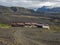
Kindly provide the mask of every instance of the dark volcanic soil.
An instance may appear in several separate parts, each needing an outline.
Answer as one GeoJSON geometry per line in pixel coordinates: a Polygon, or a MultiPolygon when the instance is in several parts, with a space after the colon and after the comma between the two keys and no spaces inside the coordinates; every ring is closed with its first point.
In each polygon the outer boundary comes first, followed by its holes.
{"type": "Polygon", "coordinates": [[[45,31],[43,31],[39,28],[28,28],[16,27],[12,27],[14,28],[6,29],[0,29],[0,45],[60,45],[60,33],[44,32],[45,31]]]}

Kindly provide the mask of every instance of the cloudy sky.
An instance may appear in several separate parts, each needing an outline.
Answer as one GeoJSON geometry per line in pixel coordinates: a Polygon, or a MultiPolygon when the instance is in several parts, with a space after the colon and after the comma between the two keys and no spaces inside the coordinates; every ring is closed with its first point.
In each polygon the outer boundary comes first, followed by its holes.
{"type": "Polygon", "coordinates": [[[17,6],[29,8],[38,8],[44,6],[56,7],[60,7],[60,0],[0,0],[0,5],[11,6],[17,6]]]}

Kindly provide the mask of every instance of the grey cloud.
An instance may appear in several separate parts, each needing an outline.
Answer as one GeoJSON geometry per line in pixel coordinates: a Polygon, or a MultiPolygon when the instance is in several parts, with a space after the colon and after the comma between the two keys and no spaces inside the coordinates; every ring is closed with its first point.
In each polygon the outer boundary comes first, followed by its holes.
{"type": "Polygon", "coordinates": [[[60,0],[0,0],[0,5],[13,6],[19,6],[28,8],[33,7],[31,8],[36,8],[44,6],[48,6],[55,7],[60,7],[60,0]]]}
{"type": "Polygon", "coordinates": [[[60,0],[28,0],[30,1],[34,1],[45,2],[60,2],[60,0]]]}

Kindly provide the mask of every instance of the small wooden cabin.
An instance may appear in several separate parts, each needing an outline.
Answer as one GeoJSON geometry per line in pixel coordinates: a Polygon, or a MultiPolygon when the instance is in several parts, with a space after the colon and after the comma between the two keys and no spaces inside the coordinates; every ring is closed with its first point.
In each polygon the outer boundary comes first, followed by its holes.
{"type": "Polygon", "coordinates": [[[31,26],[31,23],[27,22],[26,24],[25,22],[25,26],[31,26]]]}
{"type": "Polygon", "coordinates": [[[44,28],[42,26],[44,25],[42,24],[36,24],[34,25],[38,27],[36,28],[44,28]]]}
{"type": "Polygon", "coordinates": [[[16,27],[17,26],[16,23],[12,23],[10,24],[12,27],[16,27]]]}
{"type": "Polygon", "coordinates": [[[26,24],[23,23],[17,23],[18,26],[22,27],[26,24]]]}
{"type": "Polygon", "coordinates": [[[43,25],[43,28],[48,29],[49,29],[51,28],[47,25],[43,25]]]}
{"type": "Polygon", "coordinates": [[[14,27],[23,27],[24,25],[24,23],[11,23],[11,26],[14,27]]]}
{"type": "Polygon", "coordinates": [[[32,25],[36,25],[38,23],[31,23],[32,25]]]}
{"type": "Polygon", "coordinates": [[[46,25],[42,24],[36,24],[34,25],[38,27],[36,28],[41,28],[50,29],[49,25],[44,24],[46,25]]]}

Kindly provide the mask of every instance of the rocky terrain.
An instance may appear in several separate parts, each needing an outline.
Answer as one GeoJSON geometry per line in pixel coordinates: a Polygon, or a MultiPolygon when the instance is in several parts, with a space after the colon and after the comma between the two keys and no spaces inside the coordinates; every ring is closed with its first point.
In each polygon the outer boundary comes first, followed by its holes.
{"type": "MultiPolygon", "coordinates": [[[[47,30],[47,29],[41,29],[41,28],[24,28],[24,27],[10,27],[10,28],[0,28],[0,45],[60,45],[60,34],[59,31],[60,31],[60,18],[57,18],[53,16],[52,17],[48,16],[48,14],[50,14],[50,13],[38,13],[33,10],[30,9],[22,8],[22,7],[5,7],[5,6],[0,6],[0,23],[3,23],[4,24],[6,23],[6,24],[9,24],[13,22],[37,22],[37,23],[49,24],[49,26],[51,26],[51,29],[50,30],[47,30]],[[56,30],[57,32],[52,32],[52,29],[54,31],[56,30]],[[47,15],[46,15],[47,14],[47,15]],[[54,17],[54,18],[53,17],[54,17]]],[[[57,15],[57,14],[56,14],[57,15]]],[[[59,15],[59,14],[58,15],[59,15]]],[[[59,16],[58,16],[59,17],[59,16]]]]}
{"type": "Polygon", "coordinates": [[[46,31],[41,30],[43,29],[37,28],[29,28],[17,27],[13,27],[9,29],[0,29],[0,45],[60,45],[60,33],[54,33],[46,31]]]}

